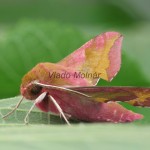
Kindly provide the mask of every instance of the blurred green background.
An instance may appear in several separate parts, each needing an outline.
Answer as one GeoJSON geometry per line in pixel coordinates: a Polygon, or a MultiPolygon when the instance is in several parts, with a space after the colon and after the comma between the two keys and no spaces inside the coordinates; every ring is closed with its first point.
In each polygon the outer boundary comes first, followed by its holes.
{"type": "MultiPolygon", "coordinates": [[[[99,85],[142,86],[150,86],[150,58],[150,4],[150,0],[63,0],[0,0],[0,98],[6,98],[15,96],[20,94],[19,88],[21,83],[21,77],[39,62],[56,62],[78,48],[87,41],[96,35],[106,31],[117,31],[123,34],[124,37],[122,55],[122,66],[120,71],[113,81],[109,83],[101,80],[99,85]]],[[[150,111],[148,108],[139,108],[126,105],[125,106],[137,112],[141,113],[146,117],[142,120],[134,123],[121,125],[115,124],[76,124],[69,128],[65,126],[41,125],[42,124],[49,124],[49,115],[41,112],[36,108],[31,114],[30,123],[39,124],[35,126],[31,125],[27,127],[21,125],[25,115],[31,106],[25,100],[19,110],[7,120],[0,119],[0,145],[1,149],[37,149],[47,149],[47,148],[64,150],[79,149],[113,149],[117,150],[124,149],[132,150],[145,149],[149,149],[149,143],[150,133],[149,135],[150,111]]],[[[10,99],[2,99],[0,102],[0,115],[5,114],[17,103],[19,97],[10,99]]]]}
{"type": "Polygon", "coordinates": [[[47,61],[50,62],[57,62],[65,56],[78,48],[88,40],[92,38],[99,33],[107,31],[116,31],[121,32],[124,36],[122,65],[121,70],[115,79],[110,84],[102,80],[98,85],[117,85],[140,86],[149,86],[150,78],[149,64],[150,30],[150,26],[149,22],[150,18],[149,0],[139,1],[141,0],[124,0],[120,1],[116,0],[62,0],[17,0],[1,0],[0,3],[0,74],[0,98],[3,98],[15,96],[19,94],[19,88],[22,76],[38,63],[47,61]]]}

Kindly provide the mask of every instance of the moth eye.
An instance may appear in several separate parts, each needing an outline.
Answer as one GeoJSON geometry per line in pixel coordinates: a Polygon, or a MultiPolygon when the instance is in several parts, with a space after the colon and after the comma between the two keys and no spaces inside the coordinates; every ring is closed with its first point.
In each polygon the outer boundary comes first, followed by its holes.
{"type": "Polygon", "coordinates": [[[37,95],[41,92],[42,88],[43,87],[39,86],[35,85],[37,86],[33,86],[30,91],[32,95],[37,95]]]}

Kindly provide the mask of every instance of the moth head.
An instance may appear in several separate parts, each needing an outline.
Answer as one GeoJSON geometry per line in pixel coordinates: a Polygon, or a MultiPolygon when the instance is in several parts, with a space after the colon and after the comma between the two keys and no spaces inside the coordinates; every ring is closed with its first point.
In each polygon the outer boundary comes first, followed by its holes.
{"type": "Polygon", "coordinates": [[[21,85],[20,90],[22,95],[26,98],[32,100],[36,99],[41,93],[42,91],[42,87],[33,83],[36,81],[38,81],[42,82],[43,84],[42,80],[43,81],[47,80],[45,78],[47,77],[47,73],[44,67],[44,63],[40,63],[38,64],[27,73],[23,76],[21,85]]]}
{"type": "Polygon", "coordinates": [[[21,94],[27,99],[32,100],[36,99],[42,92],[42,90],[43,88],[39,85],[34,84],[34,82],[32,82],[30,83],[24,87],[24,86],[21,85],[20,91],[21,89],[21,94]]]}
{"type": "Polygon", "coordinates": [[[24,76],[22,79],[22,81],[20,89],[21,95],[25,97],[26,99],[33,100],[35,99],[41,94],[42,88],[41,86],[34,84],[35,80],[38,80],[38,78],[35,73],[33,69],[26,74],[24,76]]]}

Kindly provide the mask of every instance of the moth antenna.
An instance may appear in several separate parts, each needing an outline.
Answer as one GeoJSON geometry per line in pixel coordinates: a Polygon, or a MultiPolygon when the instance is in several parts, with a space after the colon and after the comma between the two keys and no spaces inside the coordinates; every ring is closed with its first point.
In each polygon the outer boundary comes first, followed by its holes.
{"type": "Polygon", "coordinates": [[[41,102],[45,97],[47,93],[48,92],[45,92],[43,93],[36,98],[33,104],[27,113],[24,119],[25,124],[28,124],[28,118],[31,112],[35,106],[37,102],[38,103],[41,102]]]}
{"type": "Polygon", "coordinates": [[[51,88],[60,89],[72,92],[78,94],[79,94],[86,97],[90,98],[92,97],[88,95],[80,92],[78,91],[77,91],[67,88],[59,86],[49,85],[40,83],[36,81],[31,84],[34,84],[39,85],[46,88],[51,88]]]}
{"type": "Polygon", "coordinates": [[[4,119],[5,119],[13,113],[20,105],[24,98],[23,96],[12,110],[2,117],[4,119]]]}
{"type": "Polygon", "coordinates": [[[62,117],[64,118],[65,122],[69,125],[71,125],[67,119],[61,108],[55,99],[50,95],[51,96],[49,96],[51,100],[54,104],[62,117]]]}

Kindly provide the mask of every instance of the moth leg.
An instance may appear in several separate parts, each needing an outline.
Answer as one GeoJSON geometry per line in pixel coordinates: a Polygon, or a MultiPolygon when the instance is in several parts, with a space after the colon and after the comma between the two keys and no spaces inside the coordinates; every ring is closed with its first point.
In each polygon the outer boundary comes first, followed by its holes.
{"type": "Polygon", "coordinates": [[[23,96],[12,110],[2,117],[4,120],[6,118],[14,112],[20,105],[24,98],[23,96]]]}
{"type": "MultiPolygon", "coordinates": [[[[68,121],[72,116],[70,114],[64,113],[68,121]]],[[[61,113],[60,116],[61,117],[62,117],[61,113]]]]}
{"type": "Polygon", "coordinates": [[[45,97],[47,93],[48,92],[45,92],[43,93],[36,98],[33,104],[30,109],[27,113],[24,119],[24,123],[27,124],[28,124],[28,118],[31,112],[37,103],[41,102],[45,97]]]}
{"type": "Polygon", "coordinates": [[[50,95],[49,97],[56,107],[60,114],[64,119],[68,125],[71,125],[67,119],[61,108],[54,98],[50,95]]]}

